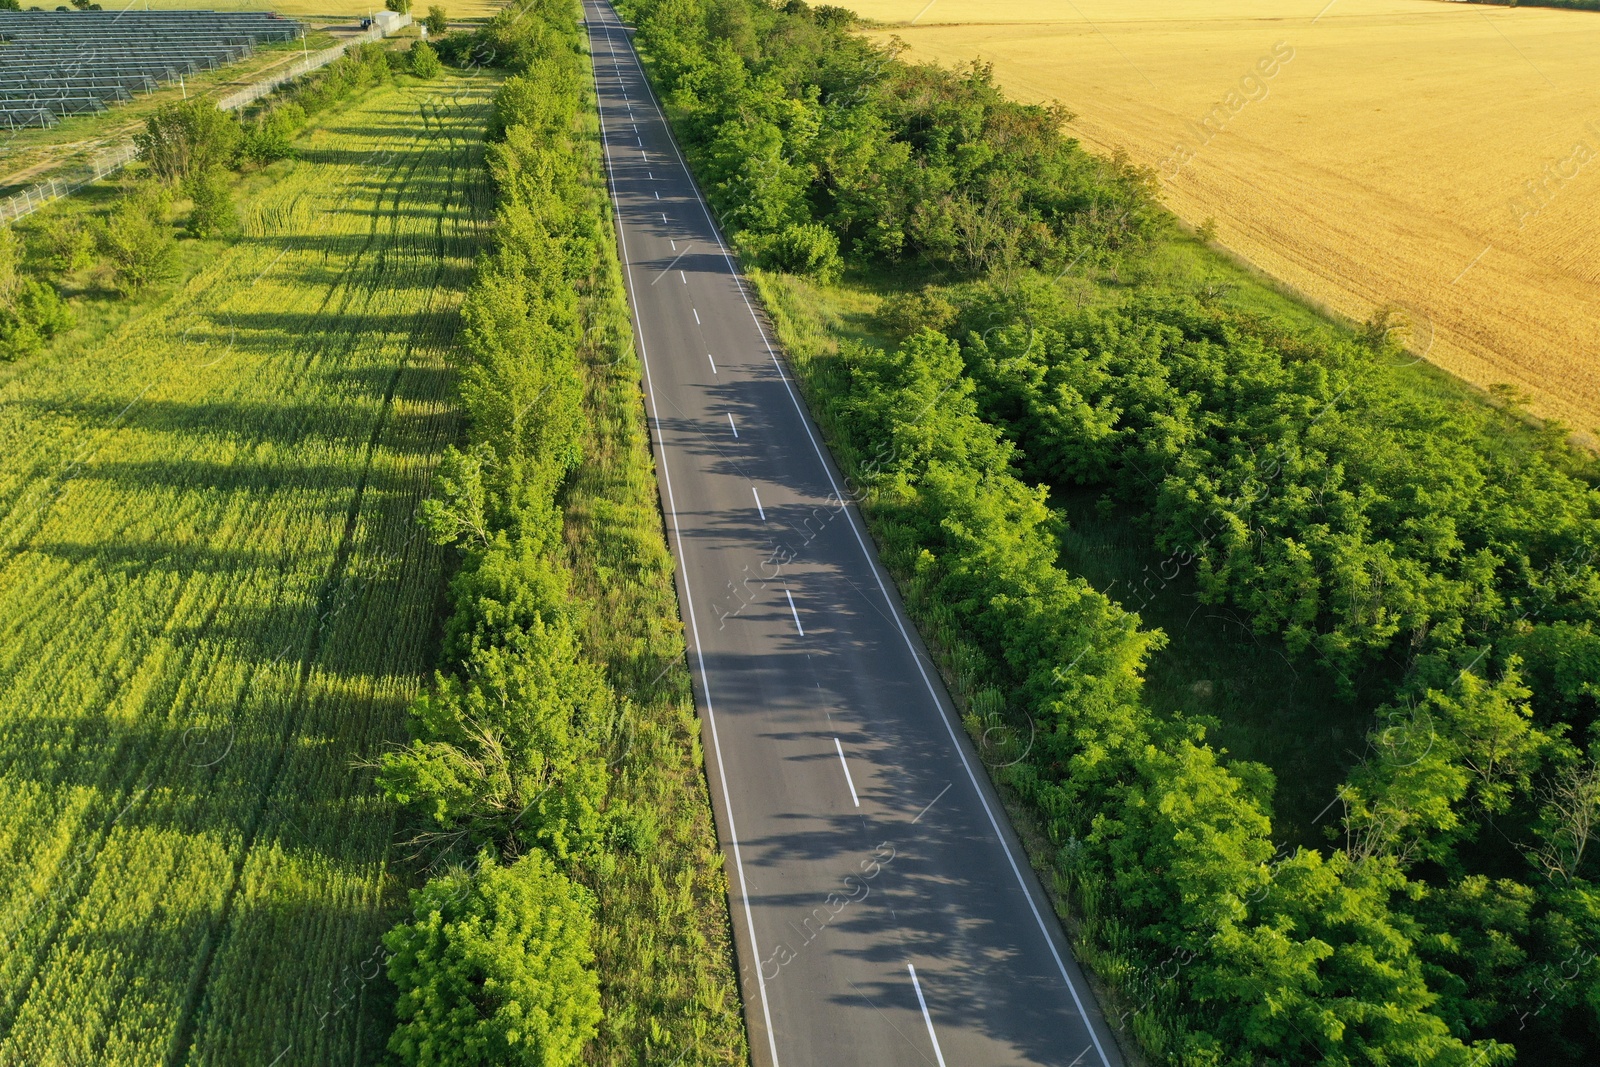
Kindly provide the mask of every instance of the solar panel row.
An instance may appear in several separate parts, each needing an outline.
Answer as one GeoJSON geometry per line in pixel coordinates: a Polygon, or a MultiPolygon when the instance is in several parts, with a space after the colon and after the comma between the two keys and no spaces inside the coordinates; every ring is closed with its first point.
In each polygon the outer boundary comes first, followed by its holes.
{"type": "Polygon", "coordinates": [[[173,12],[0,12],[0,126],[51,125],[63,115],[98,110],[194,72],[237,61],[264,43],[294,40],[304,33],[302,24],[264,12],[177,11],[173,12]]]}

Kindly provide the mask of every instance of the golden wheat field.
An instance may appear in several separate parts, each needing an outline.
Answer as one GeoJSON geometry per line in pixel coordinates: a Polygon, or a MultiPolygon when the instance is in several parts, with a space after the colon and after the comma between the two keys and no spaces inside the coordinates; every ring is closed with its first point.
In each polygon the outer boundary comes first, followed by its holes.
{"type": "Polygon", "coordinates": [[[1415,347],[1431,361],[1480,386],[1509,382],[1533,395],[1535,409],[1588,431],[1600,425],[1600,12],[1498,7],[1420,0],[1147,0],[855,0],[847,5],[909,44],[911,57],[951,64],[977,58],[993,62],[998,82],[1018,99],[1061,101],[1077,114],[1070,131],[1097,151],[1123,147],[1135,161],[1157,169],[1166,203],[1189,223],[1214,218],[1220,243],[1318,303],[1359,321],[1387,302],[1411,309],[1415,347]]]}

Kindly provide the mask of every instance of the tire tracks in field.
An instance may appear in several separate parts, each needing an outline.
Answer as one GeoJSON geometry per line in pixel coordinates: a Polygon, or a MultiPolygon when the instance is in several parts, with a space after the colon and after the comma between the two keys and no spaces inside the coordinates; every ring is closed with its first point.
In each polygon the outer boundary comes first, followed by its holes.
{"type": "MultiPolygon", "coordinates": [[[[295,689],[269,772],[263,780],[258,802],[234,858],[233,870],[221,907],[206,932],[195,971],[165,1058],[166,1067],[183,1067],[194,1043],[216,954],[228,932],[243,875],[259,835],[272,811],[290,748],[306,714],[310,682],[332,623],[343,607],[336,604],[350,560],[374,460],[393,409],[393,400],[416,345],[416,331],[412,331],[388,383],[366,444],[362,469],[346,512],[344,528],[317,599],[316,619],[300,662],[295,689]]],[[[343,275],[352,283],[332,286],[317,309],[323,315],[338,296],[337,313],[343,318],[359,298],[369,302],[392,278],[388,252],[397,245],[380,242],[380,228],[387,219],[392,224],[406,203],[404,193],[428,153],[414,153],[400,176],[398,168],[388,171],[375,197],[375,213],[362,247],[354,253],[343,275]],[[375,265],[364,265],[376,245],[375,265]],[[352,277],[361,266],[366,278],[352,277]],[[388,209],[383,203],[393,189],[388,209]]],[[[358,312],[354,323],[344,333],[348,343],[339,347],[345,354],[357,345],[370,316],[358,312]]],[[[444,263],[436,257],[433,283],[429,287],[425,309],[433,308],[444,263]]],[[[458,149],[444,155],[451,183],[461,169],[458,149]]],[[[333,355],[326,347],[312,346],[303,369],[307,371],[322,357],[333,355]]],[[[412,147],[425,141],[425,130],[411,138],[412,147]]]]}
{"type": "MultiPolygon", "coordinates": [[[[117,824],[152,791],[156,773],[181,746],[153,754],[147,762],[128,764],[135,738],[125,730],[116,737],[105,765],[113,778],[120,767],[123,781],[106,791],[108,814],[118,801],[131,794],[133,799],[95,826],[87,816],[73,834],[75,859],[62,882],[59,868],[50,881],[59,883],[53,892],[48,888],[28,913],[30,919],[49,902],[49,929],[31,954],[27,980],[18,980],[0,994],[0,1035],[9,1031],[11,1022],[37,991],[33,984],[94,883],[97,870],[95,861],[106,847],[117,824]]],[[[128,423],[126,417],[152,388],[172,377],[174,370],[156,377],[107,425],[86,428],[79,437],[88,441],[69,464],[48,476],[51,484],[70,480],[128,423]]],[[[209,577],[197,572],[187,575],[172,592],[171,601],[175,607],[192,595],[210,595],[211,602],[191,641],[184,642],[174,677],[187,677],[189,667],[203,648],[202,636],[211,630],[225,598],[204,587],[209,577]]],[[[204,305],[208,296],[219,289],[236,266],[241,277],[256,265],[229,262],[212,275],[201,271],[173,299],[195,307],[204,305]]],[[[27,549],[63,493],[51,492],[33,515],[28,516],[31,526],[9,549],[8,556],[27,549]]],[[[135,660],[131,678],[163,639],[169,640],[184,613],[173,610],[157,633],[146,635],[145,649],[135,660]]],[[[111,336],[144,327],[158,317],[174,318],[172,305],[164,301],[152,304],[121,325],[111,336]]],[[[236,707],[244,706],[266,666],[250,671],[239,691],[236,707]]],[[[297,190],[284,210],[290,214],[308,194],[309,186],[297,190]]],[[[78,590],[78,603],[93,597],[95,588],[92,584],[78,590]]],[[[88,385],[63,403],[70,403],[88,394],[88,385]]],[[[269,271],[275,260],[256,277],[269,271]]]]}
{"type": "MultiPolygon", "coordinates": [[[[113,804],[132,792],[134,799],[96,827],[83,826],[74,834],[74,854],[82,857],[54,892],[47,892],[29,912],[29,917],[48,901],[51,913],[48,931],[31,953],[27,979],[10,984],[5,1004],[0,1004],[0,1033],[6,1033],[12,1021],[37,992],[34,982],[79,909],[97,874],[96,860],[106,846],[117,823],[153,790],[150,783],[160,777],[154,772],[169,761],[176,748],[153,754],[150,761],[129,767],[128,755],[135,739],[124,731],[113,743],[115,748],[104,763],[109,770],[124,768],[123,783],[108,792],[113,804]]],[[[202,940],[201,962],[191,983],[190,1000],[196,1002],[220,932],[224,928],[246,859],[255,839],[268,798],[274,792],[287,749],[297,731],[306,685],[319,650],[328,603],[349,556],[351,535],[357,521],[375,452],[398,379],[394,376],[367,444],[362,474],[347,513],[343,536],[318,600],[317,624],[309,636],[288,718],[272,770],[262,791],[262,798],[233,863],[233,874],[218,916],[202,940]]],[[[358,273],[377,235],[377,218],[365,242],[330,284],[317,310],[322,311],[342,292],[344,309],[363,294],[370,297],[384,281],[381,267],[366,272],[371,281],[363,287],[358,273]]],[[[171,378],[173,371],[154,378],[109,424],[87,429],[84,435],[90,442],[67,467],[57,471],[53,480],[68,480],[126,424],[126,416],[154,386],[171,378]]],[[[32,518],[34,527],[12,546],[12,554],[28,546],[51,509],[49,505],[63,494],[51,493],[32,518]]],[[[126,329],[161,316],[171,317],[172,306],[164,302],[153,305],[121,328],[126,329]]],[[[192,573],[173,593],[174,604],[197,592],[195,586],[205,584],[206,576],[192,573]]],[[[187,303],[200,306],[220,282],[213,277],[189,291],[187,303]]],[[[196,637],[211,630],[224,598],[214,595],[196,637]]],[[[247,676],[236,703],[241,706],[266,668],[258,665],[247,676]]],[[[180,613],[172,612],[159,633],[148,635],[148,647],[154,648],[161,637],[169,637],[180,613]]],[[[355,343],[366,317],[361,315],[345,334],[349,342],[336,355],[344,355],[355,343]]],[[[186,667],[203,646],[199,639],[186,643],[180,663],[186,667]]],[[[310,186],[297,191],[284,211],[291,213],[310,192],[310,186]]],[[[415,158],[399,183],[402,189],[421,161],[415,158]]],[[[385,175],[384,191],[396,180],[393,170],[385,175]]],[[[317,347],[312,345],[312,356],[305,366],[308,370],[318,357],[317,347]]],[[[92,587],[80,590],[80,600],[93,595],[92,587]]],[[[180,1056],[187,1051],[187,1042],[176,1050],[180,1056]]],[[[398,208],[402,200],[397,192],[393,207],[398,208]]],[[[185,1010],[192,1023],[192,1011],[185,1010]]]]}

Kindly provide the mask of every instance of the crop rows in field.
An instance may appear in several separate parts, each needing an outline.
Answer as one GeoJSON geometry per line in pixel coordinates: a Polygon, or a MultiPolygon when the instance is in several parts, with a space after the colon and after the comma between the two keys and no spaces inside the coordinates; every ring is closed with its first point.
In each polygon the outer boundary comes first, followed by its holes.
{"type": "Polygon", "coordinates": [[[403,710],[422,681],[443,560],[412,522],[440,450],[456,433],[452,375],[444,358],[487,214],[480,135],[492,85],[481,81],[378,91],[312,131],[279,179],[244,203],[244,236],[167,298],[140,311],[102,342],[4,371],[0,393],[0,805],[7,813],[0,835],[0,1065],[366,1062],[386,1038],[364,995],[377,969],[369,961],[402,896],[388,874],[394,820],[359,762],[404,735],[403,710]]]}

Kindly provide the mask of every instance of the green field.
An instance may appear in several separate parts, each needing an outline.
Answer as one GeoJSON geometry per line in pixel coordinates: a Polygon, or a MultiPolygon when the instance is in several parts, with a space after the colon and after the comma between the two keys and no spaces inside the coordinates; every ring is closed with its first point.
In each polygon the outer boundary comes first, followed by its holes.
{"type": "Polygon", "coordinates": [[[302,137],[299,161],[277,164],[240,199],[243,232],[163,298],[136,307],[106,336],[87,326],[41,359],[0,367],[0,806],[0,1065],[373,1062],[387,1035],[378,939],[404,904],[393,814],[360,764],[405,735],[404,712],[429,667],[445,557],[412,522],[442,447],[459,433],[447,353],[489,212],[480,141],[492,78],[375,90],[302,137]]]}

